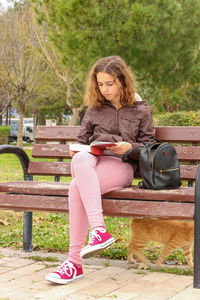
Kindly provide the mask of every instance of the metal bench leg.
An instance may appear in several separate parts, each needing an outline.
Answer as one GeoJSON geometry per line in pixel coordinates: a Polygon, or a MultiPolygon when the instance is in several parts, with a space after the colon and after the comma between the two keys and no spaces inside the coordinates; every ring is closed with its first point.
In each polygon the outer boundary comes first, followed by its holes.
{"type": "Polygon", "coordinates": [[[200,165],[199,165],[196,178],[195,185],[195,207],[194,226],[194,280],[193,284],[194,288],[196,288],[200,289],[200,165]]]}
{"type": "Polygon", "coordinates": [[[32,239],[32,212],[28,212],[26,211],[24,212],[23,225],[23,250],[26,252],[31,252],[33,250],[32,239]]]}

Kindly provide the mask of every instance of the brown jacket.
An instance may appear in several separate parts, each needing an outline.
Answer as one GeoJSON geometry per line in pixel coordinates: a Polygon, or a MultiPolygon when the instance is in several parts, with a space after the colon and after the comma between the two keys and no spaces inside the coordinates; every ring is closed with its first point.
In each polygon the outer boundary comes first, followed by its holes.
{"type": "MultiPolygon", "coordinates": [[[[132,107],[128,106],[124,106],[117,110],[109,101],[105,101],[105,103],[99,108],[89,107],[82,121],[81,128],[77,139],[78,143],[89,144],[94,141],[107,141],[118,142],[122,141],[129,142],[135,147],[144,145],[145,143],[153,138],[155,132],[153,124],[152,115],[149,107],[145,101],[136,101],[132,107]]],[[[139,153],[140,152],[136,151],[131,158],[138,159],[139,157],[139,153]]],[[[115,155],[109,151],[104,151],[104,155],[115,155]]],[[[122,156],[116,155],[122,157],[122,156]]]]}

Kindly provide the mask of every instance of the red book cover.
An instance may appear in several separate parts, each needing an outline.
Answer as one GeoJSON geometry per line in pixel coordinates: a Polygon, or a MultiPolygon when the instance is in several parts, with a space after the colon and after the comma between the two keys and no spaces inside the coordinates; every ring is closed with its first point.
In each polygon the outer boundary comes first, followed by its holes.
{"type": "Polygon", "coordinates": [[[104,142],[94,141],[96,142],[92,142],[90,145],[78,144],[77,143],[71,144],[69,146],[69,150],[72,151],[76,152],[83,151],[91,153],[97,155],[101,156],[106,148],[108,146],[112,146],[116,144],[112,142],[104,142]]]}

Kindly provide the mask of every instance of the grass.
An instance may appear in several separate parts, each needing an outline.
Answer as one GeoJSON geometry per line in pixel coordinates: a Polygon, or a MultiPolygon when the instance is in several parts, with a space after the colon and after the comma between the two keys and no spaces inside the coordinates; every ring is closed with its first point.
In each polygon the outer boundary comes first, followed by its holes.
{"type": "Polygon", "coordinates": [[[27,257],[27,259],[31,259],[37,262],[58,262],[58,259],[55,257],[50,257],[52,256],[46,257],[36,256],[35,254],[35,256],[31,256],[27,257]]]}
{"type": "MultiPolygon", "coordinates": [[[[61,252],[63,253],[68,252],[69,246],[69,225],[68,214],[58,213],[60,214],[53,213],[35,212],[33,215],[33,245],[35,250],[43,250],[47,252],[61,252]]],[[[22,238],[23,236],[23,213],[21,212],[6,211],[0,210],[0,247],[7,247],[22,248],[23,244],[22,238]]],[[[108,230],[118,241],[101,253],[99,256],[107,258],[118,259],[125,260],[127,255],[127,246],[129,238],[129,226],[130,218],[123,218],[105,217],[105,222],[108,230]]],[[[0,175],[0,182],[9,181],[23,180],[23,175],[20,163],[14,155],[8,154],[2,154],[0,157],[0,170],[3,170],[0,175]]],[[[152,242],[145,248],[144,252],[145,256],[153,263],[159,256],[161,251],[161,246],[157,243],[152,242]]],[[[167,259],[170,264],[186,264],[186,261],[182,251],[179,249],[172,253],[167,259]]],[[[50,177],[36,176],[35,175],[34,180],[41,180],[49,181],[53,179],[50,177]]],[[[26,152],[29,157],[31,157],[31,149],[27,149],[26,152]]],[[[62,181],[68,181],[69,179],[63,177],[62,181]]]]}
{"type": "MultiPolygon", "coordinates": [[[[26,147],[32,147],[33,145],[34,144],[30,143],[23,142],[23,148],[26,147]]],[[[15,145],[16,147],[17,143],[18,142],[11,142],[10,145],[15,145]]]]}
{"type": "Polygon", "coordinates": [[[154,272],[171,273],[179,275],[184,275],[188,276],[193,275],[193,271],[192,270],[188,268],[189,269],[180,269],[177,267],[171,268],[167,267],[161,268],[157,269],[159,268],[154,268],[150,267],[149,271],[154,272]]]}

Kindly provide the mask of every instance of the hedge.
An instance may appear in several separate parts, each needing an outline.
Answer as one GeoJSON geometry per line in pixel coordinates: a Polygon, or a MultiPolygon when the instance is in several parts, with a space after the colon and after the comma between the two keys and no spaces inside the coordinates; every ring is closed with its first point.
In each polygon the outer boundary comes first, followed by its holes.
{"type": "Polygon", "coordinates": [[[200,126],[200,112],[199,110],[197,111],[182,111],[178,112],[168,113],[157,114],[153,116],[155,126],[200,126]]]}
{"type": "Polygon", "coordinates": [[[7,144],[8,142],[8,137],[10,134],[10,127],[6,126],[0,126],[0,144],[7,144]]]}

